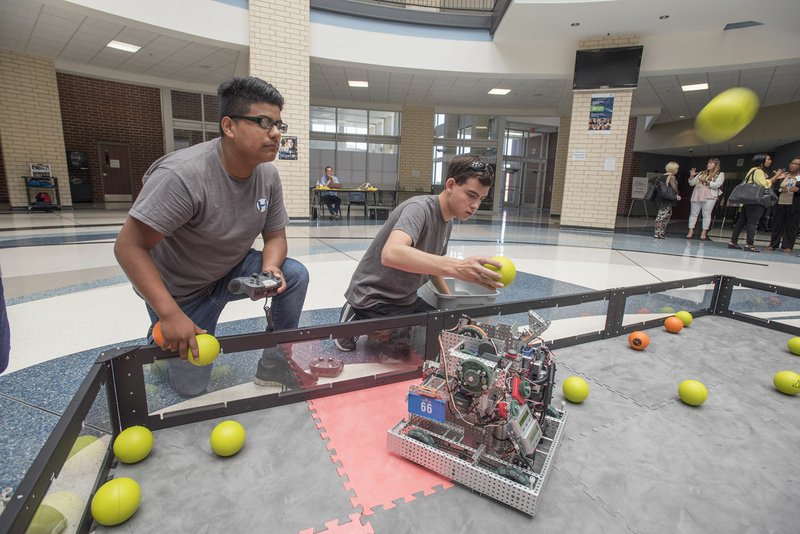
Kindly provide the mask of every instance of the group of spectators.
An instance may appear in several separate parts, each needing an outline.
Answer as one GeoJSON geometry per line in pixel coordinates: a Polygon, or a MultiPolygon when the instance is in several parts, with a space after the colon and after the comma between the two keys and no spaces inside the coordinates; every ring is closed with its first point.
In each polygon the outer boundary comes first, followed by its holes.
{"type": "MultiPolygon", "coordinates": [[[[735,221],[731,237],[727,245],[730,249],[742,249],[752,252],[761,252],[755,245],[755,239],[760,220],[770,220],[770,242],[766,250],[772,251],[779,249],[786,253],[792,253],[800,228],[800,170],[800,157],[793,158],[788,169],[778,169],[769,174],[769,169],[772,164],[771,156],[767,154],[756,154],[751,161],[751,166],[741,183],[753,183],[760,187],[773,190],[777,198],[775,205],[767,207],[757,203],[742,205],[735,221]],[[738,240],[743,228],[746,232],[746,244],[739,245],[738,240]]],[[[725,177],[718,158],[710,158],[705,169],[699,172],[694,168],[690,169],[689,185],[693,188],[690,203],[687,239],[693,239],[698,219],[702,214],[700,240],[709,240],[708,234],[713,208],[722,195],[725,177]]],[[[658,209],[655,221],[654,238],[665,238],[666,228],[672,215],[672,209],[681,200],[677,177],[679,166],[675,161],[666,164],[665,173],[658,179],[673,190],[675,199],[657,194],[655,201],[658,209]]],[[[762,222],[762,227],[768,226],[762,222]]]]}

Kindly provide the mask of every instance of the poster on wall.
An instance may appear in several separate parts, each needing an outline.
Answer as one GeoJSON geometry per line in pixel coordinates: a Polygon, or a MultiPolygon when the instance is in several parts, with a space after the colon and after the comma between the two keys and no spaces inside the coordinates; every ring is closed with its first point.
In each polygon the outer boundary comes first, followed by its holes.
{"type": "Polygon", "coordinates": [[[297,146],[297,136],[288,136],[282,138],[280,143],[279,156],[279,160],[297,160],[298,155],[297,146]]]}
{"type": "Polygon", "coordinates": [[[614,98],[614,94],[591,94],[590,115],[588,129],[589,133],[610,133],[613,113],[614,98]]]}

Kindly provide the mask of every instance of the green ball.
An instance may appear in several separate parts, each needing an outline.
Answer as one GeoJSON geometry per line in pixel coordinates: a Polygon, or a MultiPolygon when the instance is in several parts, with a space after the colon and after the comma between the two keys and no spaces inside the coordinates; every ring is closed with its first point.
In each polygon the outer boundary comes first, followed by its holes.
{"type": "Polygon", "coordinates": [[[86,447],[99,439],[93,435],[80,435],[76,440],[71,449],[67,459],[68,460],[78,453],[86,447]]]}
{"type": "Polygon", "coordinates": [[[237,453],[243,447],[246,437],[246,433],[244,427],[236,421],[228,420],[220,423],[213,429],[210,435],[210,444],[212,449],[217,455],[225,457],[231,456],[237,453]]]}
{"type": "Polygon", "coordinates": [[[800,391],[800,375],[794,371],[783,370],[775,374],[773,381],[774,385],[778,391],[787,395],[797,395],[800,391]]]}
{"type": "Polygon", "coordinates": [[[789,350],[792,354],[800,356],[800,337],[793,337],[787,342],[787,346],[789,350]]]}
{"type": "Polygon", "coordinates": [[[759,99],[756,93],[750,89],[742,87],[734,87],[720,93],[704,106],[695,118],[695,128],[698,134],[706,143],[713,144],[725,142],[738,134],[755,118],[759,108],[759,99]]]}
{"type": "Polygon", "coordinates": [[[505,256],[495,256],[490,259],[499,262],[502,266],[499,268],[490,264],[486,264],[483,266],[493,271],[498,272],[502,275],[499,281],[507,288],[514,280],[516,275],[516,268],[513,262],[505,256]]]}
{"type": "Polygon", "coordinates": [[[675,317],[681,320],[685,328],[692,323],[693,319],[692,315],[688,312],[682,310],[675,313],[675,317]]]}
{"type": "Polygon", "coordinates": [[[93,496],[90,507],[93,518],[100,524],[106,526],[113,526],[122,523],[131,517],[137,510],[141,501],[141,489],[138,483],[132,479],[125,477],[111,480],[102,485],[93,496]]]}
{"type": "Polygon", "coordinates": [[[659,309],[659,311],[662,313],[671,313],[669,314],[675,313],[675,309],[669,306],[665,306],[659,309]]]}
{"type": "Polygon", "coordinates": [[[60,511],[49,505],[43,503],[38,508],[26,531],[26,534],[54,534],[62,532],[66,528],[67,524],[66,518],[60,511]]]}
{"type": "Polygon", "coordinates": [[[139,462],[149,455],[153,446],[153,436],[150,430],[142,426],[132,426],[122,431],[114,441],[113,448],[114,454],[121,462],[130,464],[139,462]]]}
{"type": "Polygon", "coordinates": [[[680,383],[678,390],[679,397],[685,404],[693,406],[700,406],[705,402],[708,396],[708,392],[704,384],[696,380],[685,380],[680,383]]]}
{"type": "Polygon", "coordinates": [[[150,371],[154,376],[165,377],[167,373],[168,366],[168,362],[165,358],[161,360],[155,360],[150,366],[150,371]]]}
{"type": "Polygon", "coordinates": [[[583,379],[577,376],[571,376],[566,379],[562,385],[562,392],[567,400],[573,403],[581,403],[588,397],[589,389],[587,382],[583,379]]]}
{"type": "Polygon", "coordinates": [[[188,356],[187,360],[194,365],[199,366],[204,366],[213,362],[220,353],[220,345],[217,339],[213,336],[209,334],[201,334],[196,336],[199,354],[195,357],[191,350],[188,351],[188,356]]]}

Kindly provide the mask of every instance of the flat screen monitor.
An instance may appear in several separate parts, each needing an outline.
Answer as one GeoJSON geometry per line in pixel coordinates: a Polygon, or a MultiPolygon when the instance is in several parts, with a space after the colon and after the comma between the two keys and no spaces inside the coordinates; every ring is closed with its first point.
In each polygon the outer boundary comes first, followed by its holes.
{"type": "Polygon", "coordinates": [[[642,45],[629,47],[578,50],[576,54],[575,70],[573,84],[573,89],[631,88],[637,87],[643,49],[642,45]]]}

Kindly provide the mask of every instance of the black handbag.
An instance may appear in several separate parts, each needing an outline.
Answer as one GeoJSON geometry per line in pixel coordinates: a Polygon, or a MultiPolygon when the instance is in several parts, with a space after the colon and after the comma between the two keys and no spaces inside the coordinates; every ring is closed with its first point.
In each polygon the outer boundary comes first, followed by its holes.
{"type": "Polygon", "coordinates": [[[677,194],[669,184],[665,178],[658,181],[656,187],[656,197],[658,201],[667,202],[673,202],[677,200],[677,194]]]}
{"type": "Polygon", "coordinates": [[[733,189],[728,198],[728,204],[751,205],[757,204],[767,208],[773,206],[777,201],[777,196],[771,188],[765,188],[757,184],[753,181],[747,182],[753,175],[751,171],[746,177],[744,182],[738,185],[733,189]]]}

